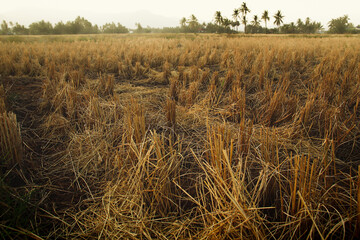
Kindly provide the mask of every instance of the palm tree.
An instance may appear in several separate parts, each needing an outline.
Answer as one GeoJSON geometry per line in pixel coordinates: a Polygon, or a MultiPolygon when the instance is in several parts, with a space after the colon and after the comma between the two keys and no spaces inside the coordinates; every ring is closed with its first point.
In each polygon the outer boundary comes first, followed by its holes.
{"type": "Polygon", "coordinates": [[[187,20],[184,16],[180,21],[180,23],[181,27],[185,27],[186,25],[187,20]]]}
{"type": "Polygon", "coordinates": [[[258,27],[260,24],[260,22],[257,15],[254,15],[254,18],[252,22],[251,22],[253,26],[258,27]]]}
{"type": "Polygon", "coordinates": [[[275,19],[274,24],[275,24],[279,27],[283,22],[283,20],[284,16],[282,14],[280,10],[278,10],[278,11],[274,16],[275,19]]]}
{"type": "Polygon", "coordinates": [[[267,10],[266,9],[263,13],[262,17],[260,18],[263,19],[265,23],[266,32],[267,34],[267,21],[271,20],[270,19],[269,15],[267,10]]]}
{"type": "Polygon", "coordinates": [[[245,2],[243,2],[240,9],[239,9],[243,16],[243,18],[242,22],[245,26],[244,27],[244,31],[246,34],[246,22],[247,24],[246,16],[248,12],[249,14],[250,10],[247,6],[245,2]]]}
{"type": "Polygon", "coordinates": [[[240,24],[238,20],[240,12],[239,9],[234,9],[234,10],[232,15],[234,20],[234,24],[236,27],[236,31],[238,31],[238,30],[237,28],[240,24]]]}
{"type": "Polygon", "coordinates": [[[191,31],[195,32],[198,31],[199,24],[198,20],[194,14],[192,14],[188,20],[188,24],[191,31]]]}
{"type": "Polygon", "coordinates": [[[215,16],[215,23],[219,25],[219,26],[222,25],[223,21],[223,18],[220,11],[216,11],[215,16]]]}
{"type": "Polygon", "coordinates": [[[244,24],[245,28],[245,32],[246,34],[246,30],[247,20],[245,16],[243,16],[242,20],[242,24],[244,24]]]}
{"type": "Polygon", "coordinates": [[[223,20],[223,24],[225,28],[228,28],[231,24],[231,20],[227,19],[229,18],[224,18],[223,20]]]}
{"type": "Polygon", "coordinates": [[[198,20],[194,14],[193,13],[190,17],[190,22],[198,22],[198,20]]]}

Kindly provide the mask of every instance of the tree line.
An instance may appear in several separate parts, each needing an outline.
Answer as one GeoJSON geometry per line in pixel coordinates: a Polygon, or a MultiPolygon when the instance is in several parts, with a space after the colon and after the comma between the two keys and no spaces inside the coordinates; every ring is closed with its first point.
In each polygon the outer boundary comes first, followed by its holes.
{"type": "MultiPolygon", "coordinates": [[[[239,8],[235,8],[233,11],[232,18],[223,17],[220,11],[216,11],[214,17],[214,21],[219,27],[221,26],[230,30],[231,26],[233,30],[238,31],[238,26],[243,25],[245,33],[282,33],[291,34],[302,33],[307,34],[323,32],[324,28],[320,22],[312,21],[307,17],[304,22],[300,17],[296,23],[292,22],[287,24],[283,24],[284,15],[282,13],[279,9],[271,18],[267,9],[260,16],[255,14],[252,19],[248,19],[247,14],[251,12],[246,3],[244,1],[239,8]],[[277,26],[276,28],[268,29],[267,24],[273,19],[273,24],[277,26]],[[261,21],[265,24],[261,27],[261,21]]],[[[356,28],[349,20],[349,16],[345,15],[344,16],[331,20],[328,24],[329,29],[328,33],[340,34],[349,33],[360,33],[360,24],[356,28]]]]}
{"type": "Polygon", "coordinates": [[[31,23],[28,28],[18,23],[13,23],[11,22],[7,23],[4,19],[1,24],[0,33],[4,35],[29,35],[38,35],[61,34],[87,34],[110,33],[128,33],[129,29],[119,23],[115,24],[114,22],[105,24],[99,27],[98,25],[94,25],[89,21],[84,18],[79,16],[73,21],[69,21],[65,23],[61,21],[55,24],[54,26],[49,22],[42,20],[38,22],[31,23]]]}
{"type": "MultiPolygon", "coordinates": [[[[140,23],[136,23],[136,28],[132,32],[139,33],[231,33],[235,33],[239,32],[239,26],[244,25],[244,33],[276,33],[295,34],[299,33],[308,34],[323,32],[324,28],[320,22],[312,21],[309,17],[304,20],[298,19],[296,23],[293,22],[285,24],[283,22],[285,17],[279,9],[272,17],[267,9],[260,15],[254,15],[251,19],[247,17],[251,11],[244,1],[239,8],[235,8],[230,18],[223,16],[220,11],[215,11],[213,22],[205,23],[201,24],[193,13],[189,18],[183,17],[180,21],[180,25],[176,27],[152,28],[148,26],[143,28],[140,23]],[[274,28],[267,28],[270,22],[277,26],[274,28]]],[[[74,21],[62,22],[57,22],[54,26],[49,22],[42,20],[38,22],[31,23],[28,28],[18,23],[7,22],[3,20],[0,27],[0,34],[5,35],[29,35],[66,34],[88,34],[111,33],[128,33],[132,31],[119,23],[107,23],[101,26],[94,25],[84,18],[79,16],[74,21]]],[[[335,34],[354,33],[360,33],[360,25],[356,26],[351,23],[348,15],[343,16],[332,20],[328,23],[329,30],[326,32],[335,34]]]]}

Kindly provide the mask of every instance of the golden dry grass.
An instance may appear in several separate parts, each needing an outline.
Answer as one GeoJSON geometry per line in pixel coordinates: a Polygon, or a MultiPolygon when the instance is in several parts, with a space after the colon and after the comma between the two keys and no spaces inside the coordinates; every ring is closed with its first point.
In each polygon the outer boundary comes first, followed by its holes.
{"type": "MultiPolygon", "coordinates": [[[[17,114],[21,112],[18,105],[4,106],[8,102],[21,100],[12,98],[4,92],[12,93],[18,80],[29,76],[42,80],[41,96],[31,102],[38,107],[27,110],[31,120],[20,113],[21,120],[37,137],[34,143],[28,134],[21,139],[18,126],[11,134],[2,128],[2,140],[29,146],[22,158],[20,147],[1,146],[11,152],[15,161],[23,161],[30,172],[23,175],[28,188],[35,182],[42,191],[39,197],[39,212],[55,228],[36,233],[45,237],[105,239],[317,239],[348,239],[360,236],[359,204],[360,122],[360,40],[355,37],[294,38],[287,36],[237,37],[214,35],[166,35],[98,37],[97,41],[0,43],[0,73],[5,85],[0,90],[0,111],[5,112],[5,107],[17,114]]],[[[17,126],[15,114],[0,118],[1,126],[11,123],[17,126]]],[[[16,94],[28,94],[19,87],[16,94]]]]}
{"type": "Polygon", "coordinates": [[[11,167],[22,162],[22,152],[23,154],[22,146],[22,142],[20,130],[20,127],[17,122],[16,115],[12,112],[7,112],[5,104],[6,99],[6,94],[3,85],[0,85],[0,156],[2,160],[1,165],[4,165],[8,167],[11,167]]]}

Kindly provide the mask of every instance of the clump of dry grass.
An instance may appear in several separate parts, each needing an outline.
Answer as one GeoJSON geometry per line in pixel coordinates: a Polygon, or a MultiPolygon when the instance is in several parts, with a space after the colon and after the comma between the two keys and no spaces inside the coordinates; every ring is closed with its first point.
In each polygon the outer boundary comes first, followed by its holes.
{"type": "Polygon", "coordinates": [[[6,166],[13,166],[16,164],[21,164],[23,155],[22,140],[21,138],[20,127],[17,121],[16,115],[13,112],[4,112],[0,113],[0,146],[1,158],[6,162],[2,163],[6,166]]]}
{"type": "Polygon", "coordinates": [[[6,111],[5,104],[5,91],[3,85],[0,85],[0,113],[2,113],[6,111]]]}
{"type": "Polygon", "coordinates": [[[18,124],[16,115],[12,112],[7,112],[5,105],[5,96],[6,98],[5,91],[3,85],[0,85],[0,155],[3,162],[0,164],[10,168],[16,164],[21,164],[23,160],[23,151],[21,134],[20,129],[20,125],[18,124]]]}
{"type": "Polygon", "coordinates": [[[176,121],[176,104],[175,100],[169,99],[168,99],[166,103],[165,112],[166,110],[166,117],[169,127],[172,127],[175,133],[176,121]]]}
{"type": "Polygon", "coordinates": [[[147,128],[146,130],[145,113],[143,108],[136,99],[132,98],[129,102],[129,103],[125,109],[124,118],[124,123],[126,134],[126,135],[127,142],[135,141],[135,143],[141,143],[143,140],[146,134],[147,128]]]}
{"type": "Polygon", "coordinates": [[[99,83],[97,91],[98,91],[98,94],[102,96],[107,95],[113,95],[114,91],[114,89],[115,79],[113,75],[101,75],[100,73],[99,79],[99,83]]]}

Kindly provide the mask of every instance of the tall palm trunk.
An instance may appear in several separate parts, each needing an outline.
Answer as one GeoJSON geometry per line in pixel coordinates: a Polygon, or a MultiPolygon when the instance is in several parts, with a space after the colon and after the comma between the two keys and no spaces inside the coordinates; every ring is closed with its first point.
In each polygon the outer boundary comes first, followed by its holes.
{"type": "Polygon", "coordinates": [[[267,34],[268,31],[267,26],[267,20],[265,20],[265,26],[266,30],[265,33],[267,34]]]}

